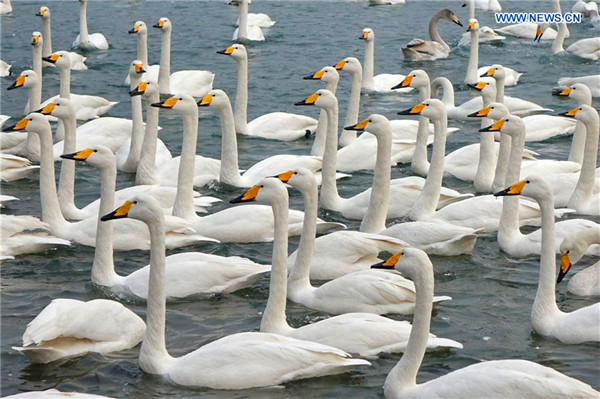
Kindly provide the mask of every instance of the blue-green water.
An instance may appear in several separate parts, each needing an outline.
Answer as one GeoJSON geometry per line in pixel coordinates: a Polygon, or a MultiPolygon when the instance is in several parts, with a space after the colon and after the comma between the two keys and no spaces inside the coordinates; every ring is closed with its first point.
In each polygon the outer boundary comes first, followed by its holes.
{"type": "MultiPolygon", "coordinates": [[[[382,383],[400,356],[383,356],[369,368],[349,374],[289,383],[284,388],[231,392],[182,389],[141,371],[137,365],[138,348],[108,356],[93,355],[49,365],[30,365],[27,359],[10,348],[19,344],[26,325],[54,298],[90,299],[108,297],[105,292],[89,283],[93,248],[75,245],[39,255],[23,256],[2,265],[1,344],[2,395],[49,388],[89,392],[117,397],[244,398],[354,397],[383,398],[382,383]]],[[[400,7],[368,7],[365,2],[254,1],[250,11],[267,13],[278,23],[266,32],[267,41],[248,45],[250,55],[249,120],[270,111],[304,112],[316,117],[319,110],[292,106],[322,85],[300,79],[311,72],[351,55],[363,59],[363,42],[356,40],[365,26],[376,30],[375,72],[408,72],[416,67],[426,69],[432,77],[445,76],[455,82],[457,104],[472,96],[463,83],[469,47],[454,49],[449,58],[432,62],[403,62],[400,48],[414,37],[426,38],[428,19],[437,9],[451,7],[465,24],[468,14],[458,1],[412,2],[400,7]]],[[[499,251],[495,235],[481,236],[472,255],[449,258],[434,257],[437,294],[455,298],[436,308],[431,329],[438,335],[463,342],[464,350],[426,355],[418,379],[424,381],[482,360],[517,358],[535,361],[600,388],[600,350],[597,344],[567,346],[535,335],[530,327],[530,310],[537,287],[538,258],[514,260],[499,251]]],[[[120,103],[110,112],[110,116],[130,117],[128,89],[122,85],[129,64],[135,57],[135,38],[126,33],[137,19],[149,24],[166,15],[173,23],[172,70],[207,69],[216,72],[214,87],[224,89],[234,98],[237,70],[234,61],[215,53],[230,44],[238,9],[219,1],[90,1],[87,8],[90,32],[103,32],[111,45],[110,51],[88,54],[89,70],[72,72],[72,92],[99,95],[120,103]]],[[[248,290],[215,298],[169,304],[167,311],[167,340],[170,353],[177,356],[228,334],[257,330],[268,292],[268,276],[248,290]]],[[[507,94],[524,98],[558,111],[573,108],[573,102],[550,96],[558,77],[596,74],[600,64],[566,55],[550,56],[549,44],[509,38],[503,44],[480,46],[480,66],[501,63],[524,73],[518,86],[507,88],[507,94]]],[[[78,31],[78,4],[74,1],[31,2],[15,1],[12,15],[1,17],[1,59],[12,65],[13,75],[31,67],[31,32],[43,30],[40,18],[33,16],[42,4],[51,7],[54,50],[69,48],[78,31]]],[[[266,156],[281,153],[308,153],[312,141],[308,139],[287,143],[239,137],[240,167],[248,167],[266,156]]],[[[22,201],[9,203],[3,213],[40,215],[37,174],[30,179],[2,185],[2,193],[16,196],[22,201]]],[[[375,95],[362,97],[361,117],[376,112],[395,119],[397,111],[416,103],[416,95],[375,95]]],[[[220,127],[217,114],[201,109],[198,154],[217,158],[220,153],[220,127]]],[[[271,244],[236,245],[228,244],[183,248],[223,255],[242,255],[263,263],[270,263],[271,244]]],[[[83,206],[99,196],[98,173],[86,165],[77,165],[76,203],[83,206]]],[[[25,90],[5,91],[15,76],[1,79],[1,113],[19,118],[26,103],[25,90]]],[[[161,137],[175,155],[179,154],[181,145],[181,120],[175,113],[161,112],[161,137]]],[[[570,140],[564,137],[528,146],[546,158],[566,159],[570,140]]],[[[149,262],[147,252],[115,253],[119,273],[127,274],[149,262]]],[[[478,139],[477,124],[449,123],[462,129],[448,139],[448,152],[478,139]]],[[[340,183],[340,192],[344,197],[363,190],[371,184],[371,172],[359,172],[340,183]]],[[[325,316],[291,303],[287,305],[290,324],[299,326],[325,316]]],[[[595,300],[572,297],[562,284],[558,289],[559,308],[567,311],[591,304],[595,300]]],[[[550,5],[543,2],[502,2],[506,11],[549,11],[550,5]]],[[[58,92],[58,71],[44,69],[44,99],[58,92]]],[[[442,22],[439,31],[454,46],[466,28],[442,22]]],[[[149,29],[149,63],[159,62],[160,32],[149,29]]],[[[600,33],[586,23],[570,27],[572,38],[596,36],[600,33]]],[[[348,76],[343,73],[338,92],[342,114],[345,110],[349,88],[348,76]]],[[[226,200],[240,193],[238,189],[204,189],[200,191],[226,200]]],[[[445,178],[444,185],[466,192],[473,190],[467,183],[445,178]]],[[[491,12],[476,13],[481,25],[495,26],[491,12]]],[[[336,214],[322,213],[324,219],[344,221],[352,229],[359,225],[336,214]]],[[[144,318],[146,304],[134,301],[125,305],[144,318]]],[[[119,188],[133,184],[133,175],[119,174],[119,188]]],[[[411,174],[409,168],[402,166],[393,168],[394,178],[411,174]]],[[[298,193],[291,190],[291,205],[298,210],[302,205],[298,193]]],[[[290,240],[290,251],[297,245],[297,239],[290,240]]],[[[582,266],[597,260],[585,257],[582,266]]],[[[225,203],[212,208],[211,212],[229,205],[225,203]]]]}

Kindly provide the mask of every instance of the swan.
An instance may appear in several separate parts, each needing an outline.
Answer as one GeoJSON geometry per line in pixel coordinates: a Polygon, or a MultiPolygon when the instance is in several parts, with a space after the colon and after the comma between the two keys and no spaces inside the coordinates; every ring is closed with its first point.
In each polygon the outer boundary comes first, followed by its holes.
{"type": "Polygon", "coordinates": [[[113,399],[113,398],[105,396],[90,394],[86,393],[70,392],[62,392],[55,389],[49,389],[44,391],[37,391],[27,392],[8,396],[5,398],[20,399],[58,399],[62,398],[75,399],[113,399]]]}
{"type": "Polygon", "coordinates": [[[0,236],[1,240],[0,247],[0,259],[4,259],[13,258],[18,255],[44,252],[48,249],[61,245],[65,246],[69,246],[70,242],[66,240],[54,237],[49,234],[49,226],[35,217],[26,215],[21,215],[17,216],[13,215],[0,214],[0,236]]]}
{"type": "MultiPolygon", "coordinates": [[[[557,280],[557,284],[561,282],[574,264],[578,262],[587,251],[589,246],[600,244],[600,231],[597,227],[596,228],[583,229],[566,236],[560,246],[561,260],[559,274],[557,280]]],[[[571,277],[567,286],[567,291],[578,296],[600,296],[600,261],[575,274],[577,275],[571,277]]]]}
{"type": "MultiPolygon", "coordinates": [[[[393,313],[398,314],[413,314],[414,296],[413,285],[405,279],[394,273],[368,270],[351,273],[330,281],[318,287],[311,286],[309,279],[310,256],[306,241],[301,249],[302,253],[297,257],[294,272],[290,276],[288,283],[288,298],[309,308],[332,314],[354,313],[355,312],[381,314],[393,313]]],[[[270,178],[261,181],[259,185],[254,186],[238,197],[229,201],[235,203],[257,201],[271,203],[275,217],[275,225],[278,231],[286,225],[281,226],[288,208],[287,194],[282,183],[270,178]],[[276,220],[283,217],[282,221],[276,220]]],[[[273,262],[279,262],[280,258],[287,255],[287,245],[282,245],[278,240],[274,242],[274,253],[273,262]]],[[[316,200],[313,195],[310,212],[312,225],[316,214],[314,204],[316,200]]],[[[435,304],[452,298],[444,296],[432,298],[435,304]]],[[[313,240],[315,228],[311,228],[311,233],[307,240],[313,240]]],[[[285,237],[285,235],[275,231],[275,237],[285,237]]]]}
{"type": "Polygon", "coordinates": [[[405,0],[369,0],[369,5],[375,6],[384,5],[401,5],[405,4],[405,0]]]}
{"type": "MultiPolygon", "coordinates": [[[[281,175],[279,179],[289,183],[303,192],[307,202],[307,209],[301,242],[303,265],[298,261],[298,268],[287,277],[288,272],[286,267],[287,241],[285,234],[276,235],[274,245],[269,296],[266,308],[261,321],[261,331],[273,333],[333,346],[350,353],[357,353],[362,356],[376,357],[381,352],[401,352],[410,333],[410,324],[404,321],[396,321],[381,316],[365,313],[347,313],[322,320],[294,329],[287,323],[285,313],[287,295],[293,300],[301,290],[312,290],[316,296],[321,292],[310,285],[308,268],[316,231],[317,207],[317,186],[315,176],[305,168],[295,172],[291,171],[281,175]]],[[[268,204],[272,207],[277,230],[284,231],[286,222],[288,203],[288,196],[284,185],[275,179],[265,179],[254,200],[268,204]]],[[[449,348],[462,348],[461,343],[431,335],[428,344],[428,349],[449,348]]],[[[345,291],[351,289],[348,285],[352,280],[346,277],[344,286],[339,286],[345,291]]],[[[367,283],[364,289],[368,291],[371,280],[367,279],[367,283]]],[[[322,303],[328,301],[328,297],[319,298],[322,303]]]]}
{"type": "MultiPolygon", "coordinates": [[[[311,342],[298,340],[275,334],[248,332],[233,334],[212,342],[182,356],[175,358],[170,356],[166,348],[165,335],[166,296],[165,289],[165,243],[163,233],[165,222],[159,205],[150,198],[134,197],[113,212],[102,217],[103,221],[119,218],[133,218],[146,223],[151,233],[152,245],[149,275],[147,311],[147,328],[154,333],[145,335],[140,352],[139,360],[140,368],[147,373],[164,376],[172,383],[182,386],[204,387],[216,389],[244,389],[278,385],[291,380],[343,373],[357,367],[370,365],[369,362],[359,359],[351,359],[347,353],[331,347],[311,342]],[[230,372],[235,369],[236,376],[232,379],[230,372]]],[[[281,232],[274,234],[279,237],[285,234],[285,223],[281,232]]]]}
{"type": "Polygon", "coordinates": [[[2,0],[2,2],[0,4],[0,15],[4,15],[8,14],[12,12],[12,9],[11,0],[2,0]]]}
{"type": "MultiPolygon", "coordinates": [[[[147,40],[148,28],[144,21],[136,21],[131,30],[128,31],[128,34],[135,34],[137,38],[137,54],[136,58],[143,63],[143,68],[145,71],[141,78],[141,80],[149,82],[158,82],[159,76],[160,65],[149,65],[148,60],[147,40]]],[[[125,85],[130,85],[130,76],[128,75],[125,81],[125,85]]]]}
{"type": "Polygon", "coordinates": [[[379,92],[388,93],[393,91],[396,92],[410,92],[413,88],[400,88],[392,90],[391,88],[399,84],[405,77],[405,75],[399,74],[379,74],[374,76],[374,50],[375,34],[371,28],[365,28],[359,39],[364,40],[365,44],[364,67],[363,71],[362,84],[361,88],[363,92],[379,92]]]}
{"type": "MultiPolygon", "coordinates": [[[[542,230],[537,230],[527,234],[522,234],[519,229],[518,201],[514,198],[504,198],[498,233],[498,242],[500,249],[514,257],[523,257],[540,254],[542,250],[542,230]]],[[[521,161],[524,142],[524,132],[525,126],[521,118],[514,116],[506,116],[482,131],[487,132],[499,131],[511,137],[511,147],[509,165],[506,174],[506,181],[518,181],[521,173],[521,161]]],[[[584,219],[570,219],[557,223],[555,233],[557,246],[555,250],[559,252],[558,245],[569,233],[598,224],[584,219]]]]}
{"type": "Polygon", "coordinates": [[[0,60],[0,77],[5,77],[10,75],[10,70],[12,66],[4,61],[0,60]]]}
{"type": "Polygon", "coordinates": [[[60,298],[52,300],[28,325],[23,335],[22,347],[11,347],[27,356],[32,363],[49,363],[56,360],[84,355],[88,353],[95,353],[106,354],[130,349],[138,345],[143,339],[146,327],[142,319],[120,303],[112,300],[100,299],[91,300],[87,302],[73,299],[60,298]]]}
{"type": "Polygon", "coordinates": [[[87,19],[86,13],[87,11],[87,0],[79,0],[80,34],[77,36],[72,44],[72,48],[79,48],[85,50],[109,50],[109,45],[103,34],[99,33],[88,34],[87,19]]]}
{"type": "Polygon", "coordinates": [[[0,209],[3,208],[4,208],[4,204],[7,202],[14,201],[19,201],[19,198],[12,196],[8,195],[0,194],[0,209]]]}
{"type": "MultiPolygon", "coordinates": [[[[533,22],[522,22],[524,23],[513,24],[501,27],[502,28],[496,28],[495,31],[507,35],[514,36],[525,39],[534,40],[537,36],[537,31],[538,25],[533,22]]],[[[557,37],[558,33],[555,29],[549,27],[545,32],[541,40],[553,40],[557,37]]]]}
{"type": "Polygon", "coordinates": [[[212,108],[218,111],[222,127],[221,165],[219,175],[219,182],[238,187],[250,187],[256,184],[265,177],[272,176],[294,168],[303,167],[315,172],[321,168],[322,162],[319,157],[285,154],[276,155],[264,159],[247,169],[243,174],[239,173],[237,142],[233,112],[228,96],[223,90],[212,90],[198,102],[198,106],[212,108]]]}
{"type": "Polygon", "coordinates": [[[461,6],[462,7],[469,5],[470,18],[474,18],[474,10],[477,9],[489,11],[500,12],[503,10],[498,0],[464,0],[461,6]]]}
{"type": "MultiPolygon", "coordinates": [[[[53,53],[52,48],[51,23],[51,13],[49,7],[43,5],[35,15],[41,17],[43,24],[43,40],[41,40],[43,47],[42,56],[47,57],[53,53]]],[[[70,60],[70,68],[73,70],[87,70],[88,68],[85,62],[87,58],[82,55],[75,52],[66,52],[70,60]]],[[[53,64],[48,63],[44,63],[44,66],[53,66],[53,64]]],[[[40,34],[40,40],[42,37],[40,34]]]]}
{"type": "MultiPolygon", "coordinates": [[[[225,257],[197,252],[186,252],[166,257],[166,283],[165,288],[167,298],[182,298],[199,294],[215,294],[232,292],[250,285],[262,275],[270,270],[269,266],[261,265],[241,257],[225,257]]],[[[91,279],[94,284],[108,287],[116,294],[148,299],[148,283],[149,267],[145,266],[126,276],[121,276],[116,273],[113,258],[112,230],[114,225],[110,223],[99,223],[97,226],[95,248],[91,279]]],[[[116,172],[114,155],[107,147],[97,146],[74,153],[62,155],[63,159],[85,162],[99,170],[103,193],[109,194],[102,197],[97,210],[101,216],[110,212],[114,206],[116,172]]],[[[148,195],[147,187],[136,186],[137,191],[129,190],[130,195],[148,195]]]]}
{"type": "MultiPolygon", "coordinates": [[[[337,147],[338,106],[336,97],[326,89],[322,89],[294,105],[314,105],[327,111],[328,127],[326,147],[323,161],[320,200],[322,208],[338,212],[348,219],[364,220],[366,214],[373,213],[374,219],[378,220],[374,224],[378,228],[377,232],[384,229],[385,215],[380,214],[380,210],[387,209],[387,218],[396,218],[404,216],[414,200],[421,192],[424,182],[422,178],[413,177],[401,179],[390,180],[391,156],[391,127],[386,117],[384,121],[378,118],[379,122],[386,125],[386,129],[390,129],[377,138],[377,161],[374,169],[373,192],[376,196],[387,196],[386,190],[394,200],[389,202],[389,206],[376,206],[373,210],[369,204],[372,193],[372,189],[368,189],[350,198],[341,198],[338,193],[335,177],[336,167],[337,147]]],[[[444,189],[439,197],[441,206],[465,198],[465,196],[453,190],[444,189]]],[[[347,129],[363,130],[368,120],[364,120],[359,124],[347,127],[347,129]]]]}
{"type": "Polygon", "coordinates": [[[7,182],[19,180],[26,178],[34,171],[39,169],[39,165],[32,165],[30,160],[11,154],[0,154],[0,181],[7,182]]]}
{"type": "MultiPolygon", "coordinates": [[[[194,173],[198,158],[195,154],[198,130],[198,109],[195,99],[189,96],[182,95],[178,97],[171,97],[161,102],[152,104],[156,107],[175,110],[182,118],[183,122],[184,138],[181,155],[177,161],[179,170],[177,174],[177,193],[172,215],[184,218],[192,223],[196,231],[202,231],[204,235],[214,238],[222,242],[265,242],[273,240],[273,215],[268,206],[261,205],[229,208],[203,217],[197,216],[194,210],[193,199],[194,173]]],[[[289,235],[299,235],[303,216],[302,212],[290,210],[288,231],[289,235]]],[[[322,232],[344,226],[337,223],[327,223],[320,220],[318,229],[322,232]]],[[[215,170],[215,176],[211,180],[217,179],[219,173],[220,163],[215,170]]],[[[175,180],[173,173],[170,180],[175,180]]]]}
{"type": "Polygon", "coordinates": [[[558,83],[561,86],[570,86],[576,83],[581,83],[586,85],[589,89],[593,97],[600,97],[600,75],[587,75],[589,76],[571,77],[563,77],[559,78],[558,83]]]}
{"type": "MultiPolygon", "coordinates": [[[[600,37],[592,37],[578,40],[567,47],[566,51],[579,57],[592,60],[596,60],[600,59],[600,37]]],[[[559,30],[557,35],[553,42],[551,49],[553,55],[565,51],[563,47],[564,40],[566,36],[566,23],[562,21],[559,25],[559,30]]],[[[538,26],[535,40],[540,40],[549,25],[545,23],[538,26]]]]}
{"type": "MultiPolygon", "coordinates": [[[[251,19],[248,13],[248,0],[240,0],[239,3],[238,29],[237,27],[233,34],[232,40],[251,41],[264,41],[265,39],[264,35],[262,31],[261,26],[251,23],[251,19]]],[[[256,18],[252,18],[253,21],[256,18]]]]}
{"type": "MultiPolygon", "coordinates": [[[[95,242],[97,219],[93,217],[72,223],[66,221],[61,213],[55,183],[54,163],[52,159],[52,150],[51,131],[49,123],[45,117],[38,113],[32,113],[12,126],[5,129],[5,131],[18,131],[27,129],[30,133],[36,133],[40,137],[41,149],[40,188],[40,197],[42,208],[42,216],[41,220],[50,226],[50,232],[56,237],[77,242],[84,245],[93,246],[95,242]]],[[[123,225],[115,231],[115,250],[148,249],[150,244],[147,229],[142,225],[123,225]]],[[[169,222],[166,232],[169,247],[174,248],[202,241],[215,241],[192,233],[188,222],[181,219],[173,218],[169,222]]]]}
{"type": "Polygon", "coordinates": [[[593,1],[586,2],[583,0],[576,0],[575,4],[572,7],[571,11],[574,13],[581,13],[584,17],[588,18],[594,15],[594,10],[596,15],[598,14],[598,5],[593,1]]]}
{"type": "MultiPolygon", "coordinates": [[[[276,22],[271,19],[267,14],[261,13],[247,13],[247,21],[248,25],[253,26],[257,26],[261,28],[268,28],[274,25],[276,22]]],[[[239,18],[236,22],[239,26],[239,18]]],[[[248,0],[248,5],[252,3],[248,0]]]]}
{"type": "Polygon", "coordinates": [[[474,18],[471,18],[468,25],[467,32],[470,38],[470,49],[469,60],[467,68],[466,75],[464,81],[468,84],[475,84],[478,80],[478,76],[477,72],[479,55],[479,30],[480,30],[478,21],[474,18]]]}
{"type": "Polygon", "coordinates": [[[112,102],[98,96],[72,94],[70,91],[70,60],[66,51],[58,51],[47,57],[42,57],[44,61],[54,64],[59,69],[60,77],[60,94],[53,97],[47,100],[41,104],[42,107],[60,97],[70,99],[76,112],[77,119],[83,121],[97,118],[109,111],[118,102],[112,102]]]}
{"type": "Polygon", "coordinates": [[[303,115],[280,112],[273,112],[262,115],[248,123],[247,122],[248,88],[248,56],[245,46],[241,44],[234,44],[221,51],[216,52],[232,57],[236,61],[238,70],[237,90],[234,111],[235,129],[238,134],[287,141],[295,140],[314,133],[317,126],[317,120],[303,115]]]}
{"type": "Polygon", "coordinates": [[[549,368],[530,361],[515,359],[484,361],[459,369],[427,382],[417,384],[417,374],[425,353],[430,329],[434,281],[433,266],[427,255],[419,249],[406,247],[402,252],[395,254],[383,264],[376,267],[393,268],[414,281],[417,293],[417,301],[412,328],[407,347],[402,357],[388,374],[383,387],[386,399],[412,398],[440,398],[469,399],[474,397],[539,399],[571,397],[588,398],[596,397],[600,394],[589,385],[549,368]]]}
{"type": "MultiPolygon", "coordinates": [[[[483,26],[478,29],[477,43],[500,43],[506,39],[506,37],[498,34],[491,27],[487,26],[483,26]]],[[[467,32],[463,34],[457,46],[466,46],[473,42],[472,37],[471,31],[467,31],[467,32]]]]}
{"type": "MultiPolygon", "coordinates": [[[[592,95],[590,90],[586,84],[582,83],[572,83],[566,87],[553,90],[553,95],[565,97],[569,97],[576,101],[578,106],[585,105],[592,106],[592,95]]],[[[585,150],[586,128],[583,122],[577,120],[573,136],[568,160],[582,164],[585,150]]],[[[598,78],[600,81],[600,74],[598,78]]]]}
{"type": "Polygon", "coordinates": [[[160,29],[161,33],[161,49],[160,66],[158,80],[161,94],[170,94],[175,93],[188,95],[198,97],[202,96],[212,89],[214,77],[214,73],[209,71],[199,70],[184,70],[171,73],[170,70],[171,42],[172,24],[168,18],[160,18],[153,27],[160,29]]]}
{"type": "Polygon", "coordinates": [[[437,25],[439,20],[444,19],[451,21],[460,26],[464,26],[460,22],[455,14],[450,9],[443,9],[436,12],[432,17],[429,24],[429,34],[432,41],[426,41],[422,39],[414,39],[408,43],[406,47],[402,48],[402,51],[405,59],[410,60],[433,60],[441,58],[447,58],[450,52],[450,48],[442,38],[438,32],[437,25]]]}
{"type": "Polygon", "coordinates": [[[578,309],[572,312],[562,312],[556,304],[555,291],[556,287],[555,278],[556,268],[555,231],[552,191],[549,185],[543,178],[536,175],[532,175],[523,180],[515,183],[506,189],[495,194],[497,196],[525,195],[536,200],[540,206],[542,213],[542,229],[540,269],[538,287],[532,310],[532,327],[540,335],[568,344],[575,344],[600,341],[600,331],[597,327],[600,323],[600,303],[578,309]]]}

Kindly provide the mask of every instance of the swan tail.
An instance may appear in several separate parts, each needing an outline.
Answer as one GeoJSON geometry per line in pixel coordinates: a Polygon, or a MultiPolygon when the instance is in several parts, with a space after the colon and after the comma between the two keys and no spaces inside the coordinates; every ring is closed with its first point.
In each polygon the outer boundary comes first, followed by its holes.
{"type": "Polygon", "coordinates": [[[437,210],[439,210],[453,203],[459,202],[466,199],[473,197],[473,194],[463,194],[456,196],[442,199],[441,197],[440,200],[439,199],[437,210]]]}
{"type": "Polygon", "coordinates": [[[440,350],[453,348],[456,349],[463,349],[463,345],[459,342],[455,341],[451,339],[434,337],[429,337],[427,344],[427,349],[431,350],[432,349],[440,349],[440,350]]]}
{"type": "Polygon", "coordinates": [[[434,307],[438,304],[444,301],[447,301],[452,300],[452,297],[448,296],[434,296],[433,299],[433,303],[434,307]]]}
{"type": "Polygon", "coordinates": [[[32,363],[37,363],[46,364],[62,358],[66,356],[62,351],[57,350],[53,348],[45,347],[12,347],[12,349],[24,354],[32,363]]]}
{"type": "Polygon", "coordinates": [[[317,233],[320,234],[328,232],[335,229],[345,229],[348,227],[347,226],[341,223],[331,222],[322,222],[317,224],[317,233]]]}

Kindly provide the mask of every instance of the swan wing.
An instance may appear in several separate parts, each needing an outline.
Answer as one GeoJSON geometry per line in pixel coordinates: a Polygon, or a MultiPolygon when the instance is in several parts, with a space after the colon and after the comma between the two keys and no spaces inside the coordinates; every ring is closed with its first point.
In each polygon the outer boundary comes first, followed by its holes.
{"type": "Polygon", "coordinates": [[[262,115],[248,123],[248,135],[285,141],[290,141],[305,137],[315,132],[318,122],[316,119],[303,115],[280,112],[274,112],[262,115]]]}
{"type": "Polygon", "coordinates": [[[170,75],[170,84],[171,92],[175,94],[186,94],[195,97],[201,97],[208,93],[213,87],[214,73],[209,71],[193,70],[184,70],[175,72],[170,75]]]}
{"type": "Polygon", "coordinates": [[[248,187],[258,183],[263,178],[276,175],[290,170],[294,170],[300,168],[306,168],[314,173],[322,167],[322,161],[320,157],[313,156],[297,155],[281,154],[279,155],[271,156],[257,163],[244,172],[242,176],[243,180],[248,187]]]}

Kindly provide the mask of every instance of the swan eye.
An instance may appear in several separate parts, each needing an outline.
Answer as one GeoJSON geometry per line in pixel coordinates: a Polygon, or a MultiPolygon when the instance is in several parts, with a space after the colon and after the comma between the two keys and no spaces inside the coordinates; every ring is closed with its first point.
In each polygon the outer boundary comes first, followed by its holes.
{"type": "Polygon", "coordinates": [[[264,188],[264,185],[261,185],[260,188],[264,188]]]}
{"type": "Polygon", "coordinates": [[[178,99],[181,101],[184,99],[180,98],[178,99]]]}
{"type": "Polygon", "coordinates": [[[528,180],[526,180],[526,183],[529,184],[531,182],[528,180]]]}
{"type": "Polygon", "coordinates": [[[570,89],[575,90],[576,90],[576,87],[573,87],[570,89]]]}
{"type": "Polygon", "coordinates": [[[492,107],[489,108],[494,109],[496,108],[492,106],[492,107]]]}
{"type": "Polygon", "coordinates": [[[94,149],[93,152],[96,153],[98,152],[97,149],[94,149]]]}
{"type": "Polygon", "coordinates": [[[133,201],[133,204],[137,204],[137,201],[133,201]]]}
{"type": "Polygon", "coordinates": [[[570,250],[568,250],[564,253],[569,254],[570,252],[570,250]]]}
{"type": "Polygon", "coordinates": [[[370,123],[373,121],[370,119],[367,121],[370,123]]]}

